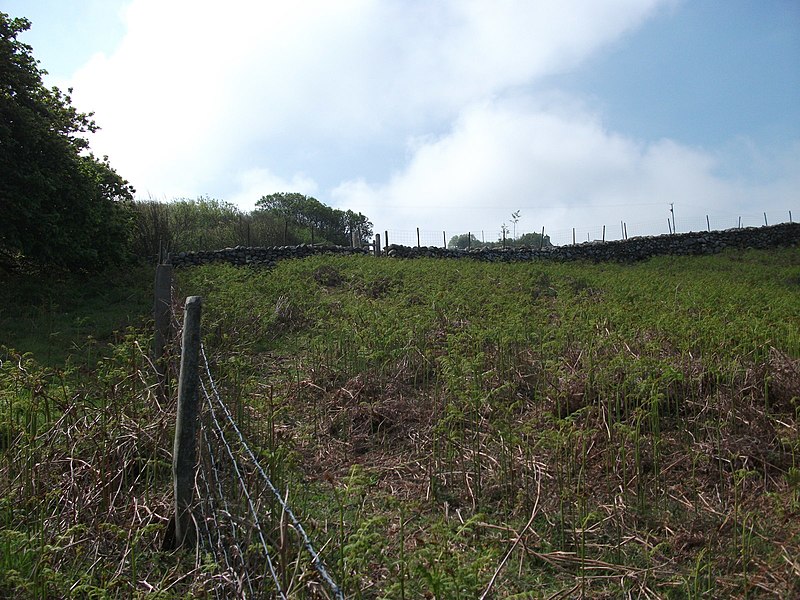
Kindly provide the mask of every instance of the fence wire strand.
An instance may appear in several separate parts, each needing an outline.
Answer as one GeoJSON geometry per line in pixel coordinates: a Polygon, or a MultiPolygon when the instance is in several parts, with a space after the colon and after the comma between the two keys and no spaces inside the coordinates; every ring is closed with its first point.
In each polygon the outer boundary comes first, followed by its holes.
{"type": "MultiPolygon", "coordinates": [[[[222,399],[212,374],[203,343],[200,344],[200,353],[204,369],[214,400],[224,415],[225,420],[236,436],[241,447],[260,476],[262,481],[277,501],[283,512],[288,516],[290,524],[299,536],[303,546],[310,556],[312,565],[337,600],[344,600],[343,592],[328,573],[323,562],[302,525],[260,464],[233,418],[229,409],[222,399]]],[[[256,511],[245,485],[232,449],[225,436],[216,414],[216,409],[205,385],[201,380],[201,388],[205,397],[214,428],[232,463],[245,495],[258,532],[263,545],[271,573],[282,598],[286,598],[282,592],[265,542],[256,511]]]]}
{"type": "MultiPolygon", "coordinates": [[[[201,389],[209,407],[209,414],[212,420],[214,429],[221,443],[229,458],[242,492],[245,496],[250,514],[253,520],[253,525],[263,548],[269,572],[275,584],[277,593],[281,599],[286,600],[286,596],[283,590],[277,573],[274,566],[259,518],[258,513],[241,472],[240,466],[219,422],[205,384],[201,381],[201,389]]],[[[217,398],[222,407],[221,401],[217,398]]]]}
{"type": "MultiPolygon", "coordinates": [[[[221,513],[230,517],[231,513],[228,501],[222,489],[222,485],[219,478],[219,471],[211,442],[208,437],[207,428],[203,427],[201,431],[208,460],[208,466],[199,470],[206,489],[206,495],[209,512],[214,515],[221,513]],[[213,493],[206,476],[206,470],[212,474],[217,492],[213,493]],[[215,507],[217,497],[222,505],[221,507],[215,507]]],[[[241,565],[241,569],[237,571],[234,567],[222,536],[222,530],[218,525],[216,529],[216,544],[211,540],[212,547],[218,548],[221,553],[227,569],[227,573],[231,575],[237,583],[238,591],[242,596],[246,584],[251,597],[254,596],[252,582],[244,558],[244,552],[241,547],[236,530],[236,524],[232,519],[228,518],[232,543],[233,547],[237,550],[241,565]]],[[[215,559],[219,562],[218,554],[214,551],[215,559]]],[[[216,522],[215,517],[206,519],[216,522]]]]}

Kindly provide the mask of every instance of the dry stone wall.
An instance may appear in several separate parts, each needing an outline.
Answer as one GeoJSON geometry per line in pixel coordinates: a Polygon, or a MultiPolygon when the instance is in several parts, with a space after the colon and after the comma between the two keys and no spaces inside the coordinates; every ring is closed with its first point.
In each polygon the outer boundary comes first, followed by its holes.
{"type": "MultiPolygon", "coordinates": [[[[754,248],[793,247],[800,245],[800,224],[789,223],[771,226],[632,238],[625,240],[586,243],[549,248],[480,249],[468,250],[446,249],[435,247],[415,247],[392,245],[385,249],[389,258],[414,258],[425,257],[480,260],[494,262],[506,262],[540,260],[575,260],[633,262],[663,255],[694,255],[713,254],[729,248],[740,249],[754,248]]],[[[261,247],[236,247],[213,251],[183,252],[171,255],[169,261],[174,267],[180,267],[220,262],[241,266],[250,265],[273,267],[278,260],[294,259],[321,254],[353,255],[369,253],[367,249],[302,244],[297,246],[261,247]]]]}
{"type": "Polygon", "coordinates": [[[796,246],[800,243],[800,224],[783,224],[767,227],[734,229],[730,230],[630,238],[626,240],[602,242],[591,242],[574,245],[539,249],[527,247],[510,249],[485,248],[470,250],[447,249],[432,247],[412,247],[391,245],[387,248],[389,257],[408,258],[424,257],[465,258],[494,262],[526,261],[547,259],[556,260],[575,260],[633,262],[663,255],[692,255],[713,254],[728,248],[766,248],[796,246]]]}
{"type": "Polygon", "coordinates": [[[256,247],[244,247],[240,246],[211,251],[182,252],[171,254],[168,261],[175,267],[193,266],[219,262],[232,264],[238,266],[252,265],[256,266],[273,267],[278,260],[296,259],[321,254],[339,254],[343,255],[364,254],[369,253],[365,249],[337,246],[329,246],[303,244],[294,246],[256,247]]]}

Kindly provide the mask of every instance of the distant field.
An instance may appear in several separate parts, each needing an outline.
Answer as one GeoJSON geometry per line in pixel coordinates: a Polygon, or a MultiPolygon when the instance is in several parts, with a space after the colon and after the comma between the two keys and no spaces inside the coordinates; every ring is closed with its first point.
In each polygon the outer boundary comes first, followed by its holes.
{"type": "MultiPolygon", "coordinates": [[[[800,595],[800,249],[724,253],[716,256],[654,259],[634,265],[565,263],[489,264],[465,261],[321,257],[282,262],[270,271],[217,265],[176,271],[178,296],[203,295],[203,337],[220,393],[234,406],[240,425],[308,531],[346,598],[662,598],[795,597],[800,595]]],[[[151,333],[140,328],[119,336],[99,357],[75,352],[67,369],[35,352],[33,357],[3,349],[0,386],[0,596],[59,597],[79,592],[96,597],[126,597],[159,591],[165,597],[228,595],[236,586],[206,554],[159,552],[171,496],[170,468],[174,404],[160,400],[146,355],[151,333]]],[[[292,598],[322,598],[303,565],[281,552],[285,524],[274,511],[265,516],[280,575],[291,583],[292,598]]],[[[37,323],[19,341],[39,345],[53,329],[37,323]]],[[[54,309],[40,309],[41,316],[75,321],[54,309]]],[[[255,545],[246,551],[264,568],[255,545]]]]}

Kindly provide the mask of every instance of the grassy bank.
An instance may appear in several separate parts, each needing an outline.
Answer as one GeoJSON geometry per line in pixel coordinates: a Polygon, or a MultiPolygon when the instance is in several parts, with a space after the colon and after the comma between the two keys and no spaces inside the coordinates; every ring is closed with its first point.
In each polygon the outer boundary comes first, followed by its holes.
{"type": "Polygon", "coordinates": [[[251,434],[267,454],[281,449],[293,468],[282,471],[295,503],[317,525],[316,537],[330,541],[326,557],[352,597],[478,597],[487,590],[500,597],[546,597],[557,592],[600,598],[626,591],[668,597],[717,597],[797,594],[798,435],[796,423],[800,390],[800,253],[790,250],[688,258],[662,258],[635,265],[541,264],[486,265],[462,261],[387,261],[322,258],[281,264],[270,274],[215,266],[180,272],[181,289],[206,297],[206,340],[217,356],[216,370],[233,402],[243,399],[252,410],[251,434]],[[278,435],[258,436],[264,419],[278,435]]]}
{"type": "MultiPolygon", "coordinates": [[[[800,438],[800,251],[731,252],[711,257],[661,258],[634,265],[557,263],[485,264],[466,261],[378,260],[371,257],[324,257],[282,262],[271,272],[214,265],[177,272],[178,294],[204,296],[203,335],[218,388],[275,484],[288,499],[347,598],[531,598],[636,596],[674,598],[789,597],[799,594],[800,438]]],[[[160,548],[171,499],[170,464],[174,404],[161,399],[146,354],[150,334],[133,330],[120,337],[79,381],[32,357],[6,352],[0,372],[0,409],[5,427],[0,478],[0,595],[125,597],[158,593],[165,597],[231,595],[237,584],[206,551],[164,552],[160,548]]],[[[278,574],[297,598],[325,597],[308,565],[300,562],[281,511],[271,510],[263,491],[256,495],[278,574]]],[[[271,594],[263,556],[254,540],[241,546],[258,569],[256,594],[271,594]]]]}
{"type": "Polygon", "coordinates": [[[74,363],[91,362],[114,337],[115,332],[124,330],[129,326],[139,326],[152,310],[152,269],[148,267],[132,267],[97,275],[76,275],[64,273],[40,273],[35,275],[7,274],[0,278],[0,344],[32,354],[39,363],[53,367],[64,366],[71,357],[74,363]]]}

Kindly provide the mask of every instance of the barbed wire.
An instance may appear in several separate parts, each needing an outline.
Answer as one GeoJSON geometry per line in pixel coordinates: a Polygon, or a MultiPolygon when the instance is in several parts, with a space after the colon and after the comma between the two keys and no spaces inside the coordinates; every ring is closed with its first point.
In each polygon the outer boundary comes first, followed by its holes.
{"type": "MultiPolygon", "coordinates": [[[[323,562],[302,525],[261,466],[233,418],[230,411],[223,401],[213,378],[204,346],[201,342],[200,353],[214,398],[224,414],[228,424],[236,434],[240,444],[268,488],[278,502],[281,508],[289,518],[292,527],[300,537],[303,546],[311,557],[312,565],[337,599],[344,600],[343,592],[328,573],[323,562]]],[[[222,436],[214,410],[212,405],[211,412],[218,433],[222,436]]],[[[238,468],[229,445],[224,441],[231,458],[234,463],[235,468],[238,468]]],[[[210,405],[211,401],[204,384],[200,383],[204,393],[210,405]]]]}

